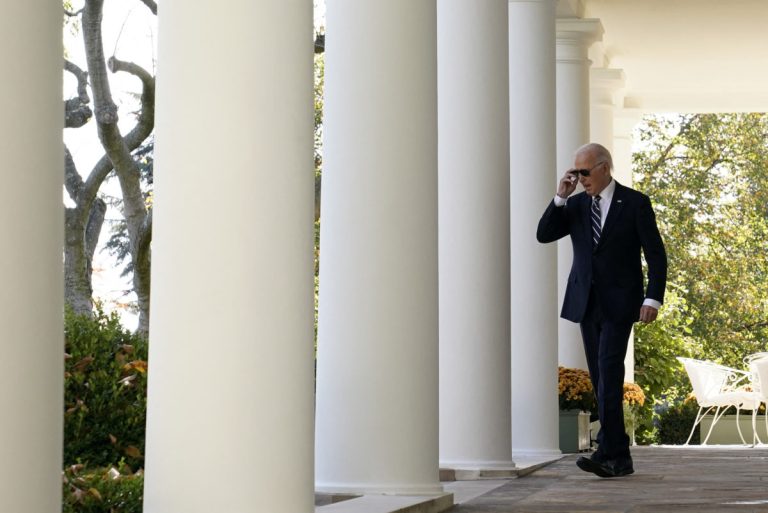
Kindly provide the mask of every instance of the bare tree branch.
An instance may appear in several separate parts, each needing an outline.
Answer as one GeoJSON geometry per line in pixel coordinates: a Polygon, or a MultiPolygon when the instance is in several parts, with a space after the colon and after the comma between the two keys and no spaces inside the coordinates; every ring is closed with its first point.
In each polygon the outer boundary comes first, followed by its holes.
{"type": "Polygon", "coordinates": [[[66,59],[64,61],[64,69],[74,75],[78,82],[78,96],[83,103],[88,103],[91,101],[87,91],[88,73],[72,62],[66,59]]]}
{"type": "Polygon", "coordinates": [[[154,85],[155,81],[151,74],[135,63],[126,61],[122,61],[113,56],[107,61],[107,65],[112,74],[121,71],[126,72],[138,77],[143,83],[145,88],[150,88],[154,89],[154,85]]]}
{"type": "MultiPolygon", "coordinates": [[[[134,288],[139,298],[140,320],[139,331],[146,334],[148,326],[150,265],[151,213],[145,203],[141,185],[141,170],[133,152],[143,144],[154,128],[155,78],[134,63],[110,59],[108,69],[102,39],[102,24],[104,0],[84,0],[84,8],[76,12],[66,12],[70,16],[81,16],[81,26],[87,65],[86,72],[72,62],[64,62],[64,69],[77,78],[77,95],[65,102],[68,128],[81,126],[94,116],[99,139],[105,152],[86,178],[81,178],[69,150],[65,152],[65,184],[67,192],[75,202],[75,208],[65,208],[66,218],[65,275],[67,300],[78,312],[89,313],[92,307],[92,261],[104,220],[107,207],[104,199],[97,197],[102,184],[113,171],[120,183],[125,221],[128,233],[129,251],[135,267],[133,274],[134,288]],[[118,108],[113,99],[109,79],[109,71],[130,73],[142,81],[143,91],[136,126],[127,134],[123,134],[118,126],[118,108]]],[[[157,7],[156,0],[140,0],[156,14],[157,7]]]]}
{"type": "Polygon", "coordinates": [[[78,96],[65,101],[65,128],[78,128],[86,124],[91,118],[93,113],[89,105],[90,99],[87,90],[88,74],[76,65],[70,61],[64,60],[64,69],[72,74],[76,77],[78,84],[78,96]]]}
{"type": "Polygon", "coordinates": [[[90,206],[96,198],[99,189],[106,178],[113,169],[112,163],[107,155],[104,155],[96,164],[87,178],[81,193],[81,204],[90,206]]]}
{"type": "Polygon", "coordinates": [[[124,138],[130,152],[135,150],[151,133],[154,128],[155,90],[155,78],[140,66],[130,62],[122,61],[112,56],[108,62],[109,69],[114,73],[121,71],[132,74],[142,81],[143,87],[141,101],[142,106],[137,124],[124,138]]]}
{"type": "Polygon", "coordinates": [[[76,11],[70,11],[66,9],[64,9],[64,14],[70,17],[75,17],[79,15],[84,11],[84,7],[76,11]]]}
{"type": "Polygon", "coordinates": [[[77,170],[75,163],[71,154],[67,147],[65,145],[65,187],[70,197],[73,201],[78,202],[78,199],[85,185],[77,170]]]}
{"type": "MultiPolygon", "coordinates": [[[[142,107],[136,126],[123,138],[128,152],[133,152],[142,144],[151,133],[154,128],[154,119],[155,79],[139,66],[131,63],[125,63],[114,58],[110,58],[110,68],[114,67],[114,71],[125,71],[133,74],[141,79],[144,87],[141,101],[142,107]]],[[[94,167],[84,185],[83,194],[83,201],[93,202],[102,183],[113,169],[112,163],[108,156],[104,155],[94,167]]]]}
{"type": "Polygon", "coordinates": [[[138,241],[139,251],[140,254],[149,255],[149,246],[152,240],[153,218],[153,209],[149,207],[148,213],[141,228],[138,241]]]}
{"type": "Polygon", "coordinates": [[[139,0],[149,8],[153,14],[157,15],[157,5],[155,1],[153,0],[139,0]]]}
{"type": "Polygon", "coordinates": [[[87,223],[85,233],[85,248],[89,263],[92,263],[106,214],[107,206],[104,200],[97,198],[93,203],[90,209],[90,214],[87,223]]]}
{"type": "Polygon", "coordinates": [[[93,114],[92,110],[87,104],[83,104],[78,98],[73,98],[64,102],[65,118],[65,128],[79,128],[85,125],[92,118],[93,114]]]}
{"type": "MultiPolygon", "coordinates": [[[[118,111],[111,94],[103,48],[101,20],[104,0],[87,0],[82,22],[87,60],[94,100],[98,135],[107,156],[115,170],[121,188],[123,203],[123,212],[127,227],[131,258],[136,266],[133,273],[134,289],[138,297],[140,314],[138,332],[146,334],[149,324],[149,301],[150,275],[148,265],[144,268],[142,260],[149,264],[149,255],[139,254],[139,242],[148,214],[141,186],[141,172],[129,149],[129,145],[117,125],[118,111]]],[[[147,108],[146,100],[153,104],[154,92],[153,81],[151,81],[152,88],[145,85],[142,97],[142,114],[135,131],[147,130],[147,120],[154,120],[153,114],[145,115],[147,108]]],[[[112,65],[116,70],[122,66],[116,59],[112,65]]],[[[127,66],[132,71],[141,74],[135,67],[127,66]]]]}

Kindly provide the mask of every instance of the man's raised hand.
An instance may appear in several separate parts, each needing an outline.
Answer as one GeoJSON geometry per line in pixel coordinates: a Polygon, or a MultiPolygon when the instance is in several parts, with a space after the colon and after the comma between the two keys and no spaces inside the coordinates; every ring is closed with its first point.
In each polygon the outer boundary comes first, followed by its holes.
{"type": "Polygon", "coordinates": [[[558,196],[564,199],[570,196],[575,190],[578,184],[578,173],[571,169],[567,171],[561,179],[558,186],[557,195],[558,196]]]}

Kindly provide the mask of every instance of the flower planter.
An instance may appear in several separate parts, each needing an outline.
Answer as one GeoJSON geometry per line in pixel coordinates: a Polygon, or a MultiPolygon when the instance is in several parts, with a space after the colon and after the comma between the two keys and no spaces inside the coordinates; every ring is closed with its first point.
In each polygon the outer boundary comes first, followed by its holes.
{"type": "MultiPolygon", "coordinates": [[[[730,414],[724,416],[717,422],[707,443],[709,445],[723,445],[742,444],[736,425],[736,414],[730,414]]],[[[750,445],[752,442],[752,427],[750,414],[743,415],[739,414],[739,425],[745,441],[750,445]]],[[[768,434],[766,430],[764,415],[757,415],[756,425],[758,436],[763,443],[768,442],[768,434]]],[[[707,434],[712,424],[712,416],[710,414],[701,421],[701,440],[703,441],[707,434]]]]}
{"type": "Polygon", "coordinates": [[[564,453],[573,453],[590,450],[590,424],[589,422],[590,414],[579,410],[560,410],[559,415],[559,444],[560,450],[564,453]]]}

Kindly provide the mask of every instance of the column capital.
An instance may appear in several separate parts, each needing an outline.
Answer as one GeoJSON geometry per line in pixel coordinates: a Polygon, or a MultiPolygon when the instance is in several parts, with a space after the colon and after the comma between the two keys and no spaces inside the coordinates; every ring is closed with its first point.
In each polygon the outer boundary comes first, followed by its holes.
{"type": "Polygon", "coordinates": [[[592,68],[590,71],[590,78],[591,100],[593,106],[604,107],[613,107],[621,104],[621,91],[625,87],[626,79],[625,72],[621,69],[605,68],[592,68]]]}
{"type": "Polygon", "coordinates": [[[558,18],[556,21],[556,57],[558,62],[583,62],[588,61],[587,53],[590,46],[597,41],[601,41],[604,31],[601,20],[593,18],[586,19],[576,18],[558,18]]]}

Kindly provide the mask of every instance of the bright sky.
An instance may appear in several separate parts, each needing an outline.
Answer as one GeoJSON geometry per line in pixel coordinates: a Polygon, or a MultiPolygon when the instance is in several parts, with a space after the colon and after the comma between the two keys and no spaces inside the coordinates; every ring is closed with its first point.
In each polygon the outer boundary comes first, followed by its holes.
{"type": "MultiPolygon", "coordinates": [[[[104,13],[102,26],[104,47],[107,58],[114,54],[119,59],[137,63],[153,74],[155,69],[157,30],[156,18],[145,5],[136,0],[110,1],[104,2],[104,13]]],[[[124,303],[135,301],[135,294],[125,295],[125,291],[131,288],[130,278],[121,278],[117,263],[107,252],[97,249],[94,259],[94,274],[93,279],[94,295],[102,300],[107,311],[117,310],[120,314],[125,327],[132,330],[137,326],[137,316],[123,308],[124,303]]],[[[85,126],[78,129],[64,129],[64,140],[72,154],[81,175],[88,176],[94,164],[103,156],[103,149],[98,140],[95,123],[91,121],[85,126]]],[[[136,124],[132,114],[139,104],[131,95],[141,93],[141,85],[138,79],[126,73],[110,75],[110,81],[113,98],[119,108],[120,126],[122,132],[126,133],[136,124]]],[[[78,33],[74,34],[65,29],[64,42],[67,58],[85,70],[86,68],[82,36],[78,33]]],[[[100,246],[108,240],[111,232],[111,222],[120,218],[119,212],[109,210],[101,235],[100,246]]],[[[76,95],[76,82],[71,74],[64,72],[64,98],[70,98],[76,95]]],[[[324,26],[325,10],[325,0],[313,0],[315,9],[315,27],[324,26]]],[[[120,190],[116,179],[111,179],[101,191],[111,196],[120,197],[120,190]]],[[[79,9],[83,2],[74,0],[74,8],[79,9]]]]}

